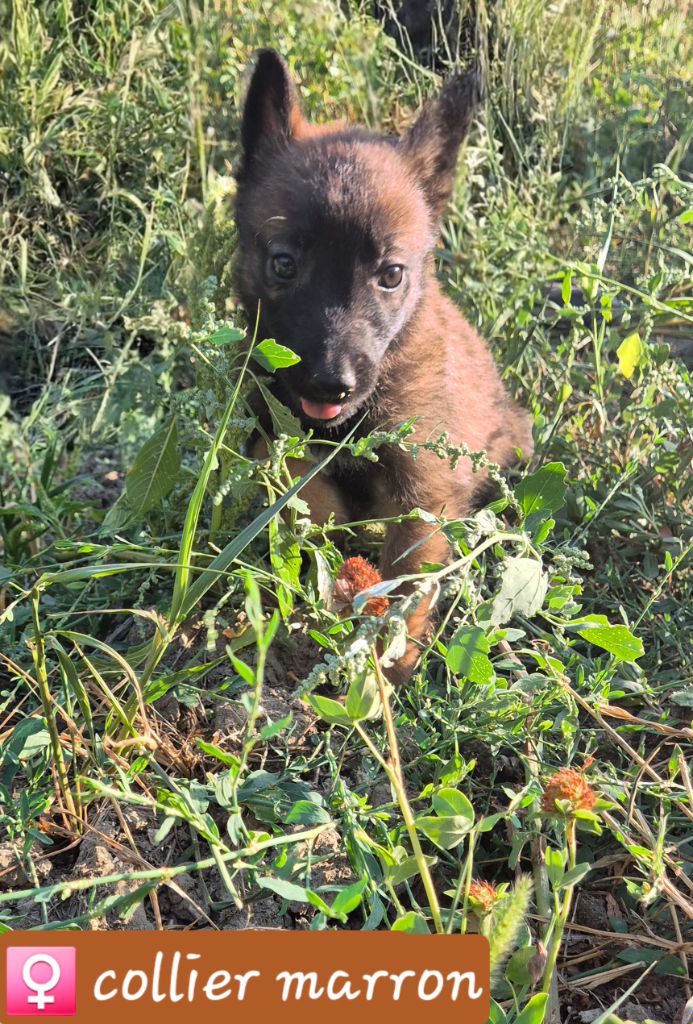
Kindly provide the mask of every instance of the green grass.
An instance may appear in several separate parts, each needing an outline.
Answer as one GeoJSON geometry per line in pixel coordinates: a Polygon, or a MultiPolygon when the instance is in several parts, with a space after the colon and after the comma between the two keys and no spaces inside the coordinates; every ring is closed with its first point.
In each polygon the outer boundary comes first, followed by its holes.
{"type": "MultiPolygon", "coordinates": [[[[436,86],[436,75],[383,31],[366,2],[347,17],[337,4],[162,2],[17,1],[3,19],[0,46],[0,918],[1,928],[233,926],[256,923],[317,928],[479,929],[491,933],[496,967],[494,1022],[557,1020],[557,1007],[583,1009],[639,1001],[653,1019],[668,1020],[686,1001],[693,907],[693,792],[690,772],[693,657],[693,407],[691,399],[693,170],[690,31],[679,3],[542,5],[526,0],[476,8],[477,23],[494,22],[479,51],[489,84],[486,115],[470,137],[439,252],[439,270],[448,290],[491,343],[511,389],[534,413],[537,450],[531,466],[499,485],[499,500],[469,519],[441,524],[457,547],[453,566],[438,572],[440,627],[410,688],[388,696],[367,663],[378,630],[401,637],[403,608],[393,604],[386,622],[330,610],[330,583],[346,550],[378,556],[379,528],[316,528],[305,519],[291,464],[307,443],[286,409],[273,409],[279,439],[261,464],[248,458],[249,390],[280,354],[257,337],[251,359],[239,342],[245,326],[230,289],[234,235],[229,206],[244,72],[255,46],[271,42],[300,74],[304,106],[316,119],[343,116],[396,131],[436,86]],[[583,769],[601,802],[577,817],[540,814],[543,789],[555,770],[583,769]],[[471,882],[484,879],[501,887],[493,913],[484,916],[471,882]]],[[[349,447],[361,458],[377,458],[377,437],[349,447]]],[[[455,46],[439,42],[438,62],[455,60],[455,46]]],[[[312,446],[317,461],[333,457],[335,448],[312,446]]]]}

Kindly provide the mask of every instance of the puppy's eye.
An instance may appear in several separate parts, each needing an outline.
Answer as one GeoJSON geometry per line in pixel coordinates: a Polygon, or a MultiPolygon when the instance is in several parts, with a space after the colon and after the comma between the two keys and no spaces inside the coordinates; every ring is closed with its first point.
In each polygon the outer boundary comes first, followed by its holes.
{"type": "Polygon", "coordinates": [[[287,281],[293,279],[296,274],[296,263],[293,257],[286,253],[280,253],[271,257],[270,262],[270,268],[275,277],[283,281],[287,281]]]}
{"type": "Polygon", "coordinates": [[[403,279],[404,267],[398,264],[392,264],[383,268],[378,279],[378,286],[383,289],[392,291],[398,288],[401,284],[403,279]]]}

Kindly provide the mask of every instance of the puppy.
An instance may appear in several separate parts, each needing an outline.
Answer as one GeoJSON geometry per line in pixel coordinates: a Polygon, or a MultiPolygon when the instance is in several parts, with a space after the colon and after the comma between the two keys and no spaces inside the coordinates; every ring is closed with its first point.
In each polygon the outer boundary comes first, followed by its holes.
{"type": "MultiPolygon", "coordinates": [[[[340,441],[363,416],[358,434],[391,427],[418,416],[413,441],[433,440],[446,433],[452,445],[463,443],[504,467],[532,452],[531,419],[507,395],[488,348],[441,289],[434,272],[433,254],[441,217],[452,192],[458,153],[480,99],[477,73],[455,75],[400,139],[337,123],[313,126],[304,119],[287,65],[273,50],[259,52],[243,111],[236,211],[239,245],[237,272],[239,296],[252,319],[259,307],[259,338],[272,337],[294,350],[301,362],[274,375],[274,393],[320,438],[340,441]]],[[[453,518],[468,515],[485,480],[482,473],[472,473],[470,459],[462,459],[455,470],[432,452],[421,452],[416,460],[398,445],[381,447],[377,464],[347,455],[334,461],[301,491],[318,523],[333,514],[338,522],[399,516],[415,507],[453,518]]],[[[417,573],[424,562],[443,563],[449,556],[448,541],[421,519],[389,526],[380,567],[384,578],[417,573]]],[[[409,645],[391,674],[396,682],[407,678],[416,665],[429,622],[431,599],[424,598],[408,621],[409,645]]]]}

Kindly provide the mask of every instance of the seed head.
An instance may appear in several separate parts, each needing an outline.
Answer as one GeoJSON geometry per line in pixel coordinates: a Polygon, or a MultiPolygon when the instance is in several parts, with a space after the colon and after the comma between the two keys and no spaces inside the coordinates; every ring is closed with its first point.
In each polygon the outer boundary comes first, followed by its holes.
{"type": "Polygon", "coordinates": [[[491,913],[496,905],[504,896],[495,886],[485,881],[475,880],[471,882],[469,890],[469,899],[476,914],[480,917],[484,917],[491,913]]]}
{"type": "MultiPolygon", "coordinates": [[[[345,560],[341,567],[334,586],[334,594],[336,602],[340,605],[348,608],[353,606],[353,601],[358,594],[370,587],[383,581],[379,572],[371,563],[361,556],[354,556],[345,560]]],[[[379,616],[385,615],[388,605],[387,597],[378,596],[370,599],[362,610],[365,614],[379,616]]]]}
{"type": "Polygon", "coordinates": [[[542,811],[548,814],[563,816],[572,816],[576,811],[585,810],[589,811],[594,808],[596,801],[596,794],[582,772],[567,768],[558,770],[549,780],[546,785],[541,804],[542,811]],[[563,801],[567,806],[567,810],[562,808],[556,801],[563,801]]]}

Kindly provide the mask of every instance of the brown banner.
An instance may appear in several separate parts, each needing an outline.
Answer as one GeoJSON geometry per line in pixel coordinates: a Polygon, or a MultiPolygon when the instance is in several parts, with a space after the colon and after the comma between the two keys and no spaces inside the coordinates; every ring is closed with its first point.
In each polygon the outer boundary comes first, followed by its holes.
{"type": "Polygon", "coordinates": [[[383,1023],[383,1012],[395,1011],[398,1023],[417,1020],[430,1009],[438,1023],[487,1024],[489,1009],[489,954],[487,941],[481,936],[431,936],[384,932],[199,931],[195,932],[17,932],[0,935],[1,970],[0,1009],[2,1024],[36,1024],[37,1018],[70,1018],[77,1024],[160,1024],[190,1024],[198,1012],[205,1024],[228,1023],[234,1011],[263,1021],[278,1013],[283,1021],[335,1023],[351,1021],[383,1023]]]}

